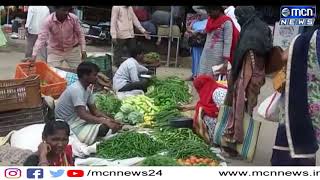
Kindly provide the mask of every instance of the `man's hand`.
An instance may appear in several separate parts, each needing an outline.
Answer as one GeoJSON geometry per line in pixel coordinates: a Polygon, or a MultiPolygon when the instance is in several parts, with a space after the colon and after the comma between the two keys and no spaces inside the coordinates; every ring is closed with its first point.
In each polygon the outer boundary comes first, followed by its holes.
{"type": "Polygon", "coordinates": [[[143,33],[146,39],[150,40],[151,39],[150,34],[150,32],[146,31],[143,33]]]}
{"type": "Polygon", "coordinates": [[[224,62],[224,65],[218,70],[219,74],[223,75],[227,75],[228,67],[228,60],[225,64],[224,62]]]}
{"type": "Polygon", "coordinates": [[[102,117],[103,120],[105,125],[111,129],[112,129],[113,134],[114,133],[122,129],[123,124],[122,124],[118,122],[113,120],[114,119],[102,117]]]}
{"type": "Polygon", "coordinates": [[[35,64],[34,63],[36,60],[36,56],[31,56],[33,57],[28,57],[20,61],[23,62],[30,62],[31,64],[35,64]]]}
{"type": "Polygon", "coordinates": [[[112,38],[112,42],[115,46],[117,43],[117,39],[116,38],[112,38]]]}
{"type": "Polygon", "coordinates": [[[81,53],[82,57],[82,60],[85,60],[87,58],[87,54],[86,51],[82,51],[81,53]]]}
{"type": "Polygon", "coordinates": [[[26,28],[26,36],[28,39],[29,35],[28,28],[26,28]]]}

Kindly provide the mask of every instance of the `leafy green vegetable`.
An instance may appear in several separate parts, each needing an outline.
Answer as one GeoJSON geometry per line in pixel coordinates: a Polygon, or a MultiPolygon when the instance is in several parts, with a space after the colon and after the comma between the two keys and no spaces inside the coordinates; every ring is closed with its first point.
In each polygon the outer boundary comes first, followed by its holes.
{"type": "Polygon", "coordinates": [[[163,148],[163,144],[158,141],[154,140],[153,138],[146,134],[134,132],[127,132],[120,134],[109,139],[104,141],[98,145],[97,149],[97,153],[98,157],[100,157],[108,159],[126,159],[136,157],[146,157],[154,155],[161,151],[163,148]]]}
{"type": "Polygon", "coordinates": [[[144,61],[147,63],[153,63],[159,61],[160,61],[160,54],[159,54],[155,52],[151,52],[144,55],[144,61]]]}
{"type": "Polygon", "coordinates": [[[125,119],[125,115],[121,112],[118,112],[114,117],[115,120],[118,121],[123,121],[125,119]]]}
{"type": "Polygon", "coordinates": [[[161,155],[156,155],[154,156],[148,157],[143,161],[142,161],[141,165],[144,166],[179,166],[179,165],[175,159],[167,156],[161,155]]]}
{"type": "Polygon", "coordinates": [[[120,111],[121,103],[121,101],[112,94],[110,93],[106,93],[108,94],[97,94],[95,98],[96,98],[96,105],[98,109],[99,110],[104,113],[112,116],[112,117],[116,116],[114,115],[120,111]]]}
{"type": "Polygon", "coordinates": [[[138,112],[131,112],[128,116],[128,121],[132,123],[133,125],[139,123],[143,123],[144,119],[142,118],[144,117],[142,113],[138,112]]]}

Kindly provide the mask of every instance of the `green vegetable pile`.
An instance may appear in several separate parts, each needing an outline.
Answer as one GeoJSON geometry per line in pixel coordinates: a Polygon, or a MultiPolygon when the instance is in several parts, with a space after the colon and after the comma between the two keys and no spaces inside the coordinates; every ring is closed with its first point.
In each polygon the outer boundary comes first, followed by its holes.
{"type": "Polygon", "coordinates": [[[165,128],[157,131],[153,134],[156,138],[159,141],[163,144],[168,153],[168,156],[178,159],[182,158],[186,158],[190,156],[204,157],[209,158],[216,158],[216,157],[210,149],[210,146],[208,145],[190,129],[184,128],[177,129],[169,128],[165,128]]]}
{"type": "Polygon", "coordinates": [[[154,99],[155,103],[155,105],[160,107],[161,110],[163,110],[175,108],[180,104],[182,103],[186,103],[190,102],[192,96],[189,92],[189,88],[187,84],[181,79],[177,77],[170,77],[164,80],[154,79],[153,79],[151,85],[152,83],[152,86],[148,88],[147,96],[154,99]]]}
{"type": "Polygon", "coordinates": [[[96,98],[96,105],[98,109],[99,110],[104,113],[109,115],[113,117],[115,116],[117,112],[119,112],[121,105],[121,101],[111,93],[106,93],[108,94],[97,94],[95,98],[96,98]]]}
{"type": "Polygon", "coordinates": [[[144,62],[148,63],[152,63],[160,61],[160,54],[159,54],[155,52],[151,52],[144,55],[144,62]]]}
{"type": "Polygon", "coordinates": [[[176,160],[176,159],[166,156],[162,155],[161,155],[157,155],[149,157],[148,157],[143,161],[142,161],[141,165],[144,166],[179,166],[179,165],[176,160]]]}
{"type": "Polygon", "coordinates": [[[146,157],[154,155],[158,153],[163,149],[163,144],[158,141],[154,140],[153,138],[146,134],[134,132],[126,132],[121,134],[120,134],[100,143],[97,147],[97,153],[98,157],[109,159],[126,159],[136,157],[146,157]]]}

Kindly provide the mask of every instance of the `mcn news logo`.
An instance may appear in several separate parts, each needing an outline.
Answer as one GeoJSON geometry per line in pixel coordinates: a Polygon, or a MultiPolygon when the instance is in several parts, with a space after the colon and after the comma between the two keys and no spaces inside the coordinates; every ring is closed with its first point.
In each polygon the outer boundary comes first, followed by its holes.
{"type": "Polygon", "coordinates": [[[281,6],[280,11],[281,16],[280,21],[280,25],[300,26],[313,26],[316,16],[316,6],[281,6]]]}

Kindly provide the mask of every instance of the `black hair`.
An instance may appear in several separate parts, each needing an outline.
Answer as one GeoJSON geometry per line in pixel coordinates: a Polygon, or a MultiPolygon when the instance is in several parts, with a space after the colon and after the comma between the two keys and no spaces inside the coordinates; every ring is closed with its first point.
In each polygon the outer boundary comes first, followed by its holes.
{"type": "Polygon", "coordinates": [[[220,12],[224,12],[224,8],[221,6],[208,6],[207,9],[207,11],[219,10],[220,12]]]}
{"type": "Polygon", "coordinates": [[[141,46],[137,45],[137,46],[131,48],[130,51],[130,56],[134,58],[136,58],[138,55],[143,53],[144,51],[141,46]]]}
{"type": "Polygon", "coordinates": [[[52,6],[54,7],[54,11],[55,11],[61,8],[65,8],[68,7],[71,11],[72,7],[73,6],[52,6]]]}
{"type": "Polygon", "coordinates": [[[59,121],[53,120],[48,122],[47,122],[44,127],[44,129],[42,135],[45,139],[46,138],[51,135],[55,135],[53,134],[58,130],[65,130],[68,137],[70,134],[70,128],[67,122],[58,120],[59,121]]]}
{"type": "Polygon", "coordinates": [[[83,61],[85,62],[80,63],[78,67],[77,68],[77,74],[79,79],[83,77],[85,75],[89,75],[93,72],[99,72],[100,70],[100,69],[97,65],[93,63],[88,61],[83,61]]]}

